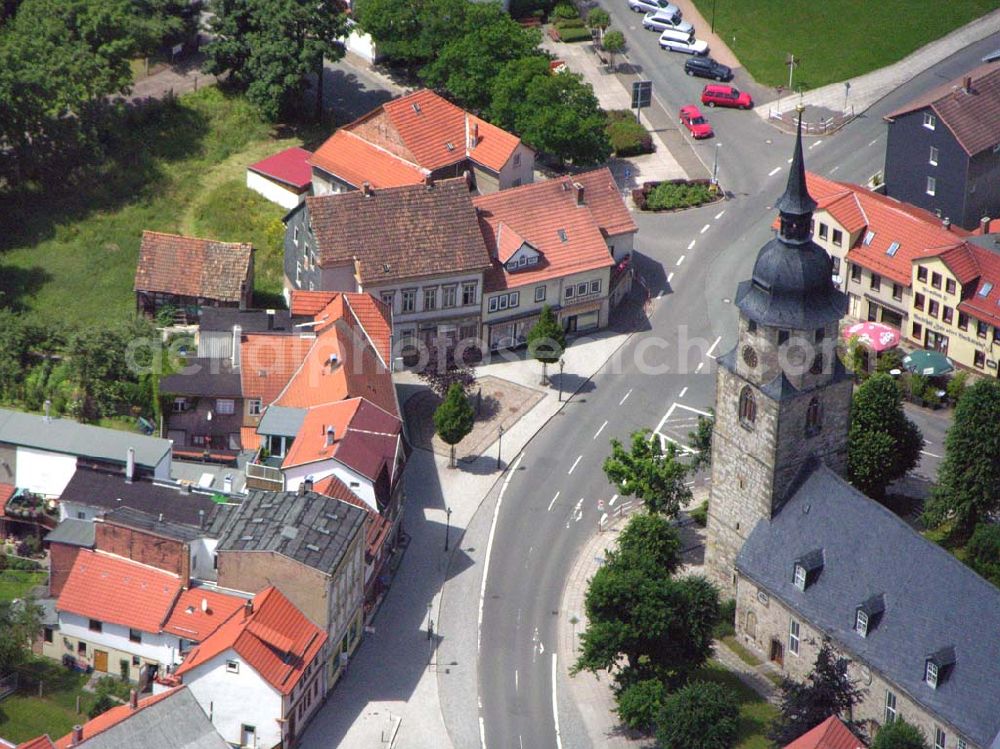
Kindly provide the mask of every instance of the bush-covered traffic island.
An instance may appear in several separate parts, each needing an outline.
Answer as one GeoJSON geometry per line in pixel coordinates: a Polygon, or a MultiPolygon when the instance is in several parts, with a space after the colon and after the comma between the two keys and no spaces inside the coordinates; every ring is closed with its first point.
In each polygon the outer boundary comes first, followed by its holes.
{"type": "Polygon", "coordinates": [[[724,196],[721,190],[707,179],[685,180],[679,179],[661,182],[647,182],[632,191],[632,197],[636,207],[640,210],[657,212],[681,210],[720,201],[724,196]]]}

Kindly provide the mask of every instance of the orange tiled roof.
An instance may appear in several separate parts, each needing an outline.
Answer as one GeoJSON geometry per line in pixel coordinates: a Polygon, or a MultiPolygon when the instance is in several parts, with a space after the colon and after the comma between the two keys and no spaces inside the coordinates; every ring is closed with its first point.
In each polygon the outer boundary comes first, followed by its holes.
{"type": "Polygon", "coordinates": [[[51,740],[47,734],[17,745],[16,749],[55,749],[55,745],[51,740]]]}
{"type": "Polygon", "coordinates": [[[66,611],[83,617],[116,624],[152,633],[161,631],[181,590],[182,582],[178,575],[103,552],[81,549],[56,604],[57,611],[66,611]]]}
{"type": "Polygon", "coordinates": [[[270,586],[254,597],[251,613],[244,611],[233,616],[204,641],[190,652],[175,673],[182,676],[231,648],[266,681],[282,694],[290,693],[307,668],[314,660],[327,640],[327,633],[312,623],[274,586],[270,586]]]}
{"type": "Polygon", "coordinates": [[[292,335],[246,334],[242,337],[240,354],[241,364],[241,386],[243,396],[247,398],[260,398],[264,405],[269,405],[284,389],[314,343],[315,339],[292,335]]]}
{"type": "Polygon", "coordinates": [[[391,359],[391,308],[380,300],[375,299],[371,294],[359,293],[349,293],[345,295],[348,305],[381,359],[386,368],[391,359]]]}
{"type": "Polygon", "coordinates": [[[850,232],[860,232],[858,240],[848,251],[847,258],[901,285],[911,286],[911,263],[915,258],[938,255],[945,249],[959,245],[969,233],[956,225],[946,229],[939,218],[930,212],[846,182],[836,182],[807,171],[807,188],[817,202],[819,210],[825,210],[850,232]],[[899,244],[892,256],[886,253],[895,242],[899,244]],[[865,244],[867,233],[873,233],[870,242],[865,244]]]}
{"type": "Polygon", "coordinates": [[[388,102],[346,128],[369,139],[379,137],[378,144],[424,168],[432,171],[467,158],[495,172],[499,172],[520,144],[519,138],[461,109],[428,89],[421,89],[388,102]],[[475,145],[471,140],[474,131],[478,136],[475,145]]]}
{"type": "Polygon", "coordinates": [[[359,190],[365,181],[375,188],[387,188],[421,183],[425,173],[416,166],[342,128],[325,141],[313,155],[309,163],[341,179],[359,190]]]}
{"type": "Polygon", "coordinates": [[[136,291],[159,292],[191,297],[201,297],[230,302],[238,302],[252,271],[253,247],[249,244],[224,242],[150,231],[143,231],[134,285],[136,291]]]}
{"type": "MultiPolygon", "coordinates": [[[[474,198],[483,237],[494,259],[492,267],[486,274],[486,291],[517,287],[602,267],[610,267],[614,262],[605,240],[608,234],[621,233],[622,225],[615,212],[610,210],[611,202],[602,198],[592,210],[590,203],[590,193],[600,194],[603,186],[615,184],[609,170],[603,169],[583,175],[544,181],[474,198]],[[531,244],[543,257],[541,262],[524,270],[508,272],[496,257],[498,252],[498,230],[500,243],[504,242],[503,234],[510,231],[531,244]],[[615,222],[613,231],[602,231],[602,219],[610,215],[615,222]],[[584,185],[584,204],[578,206],[575,182],[584,185]]],[[[624,206],[620,196],[615,188],[615,199],[624,206]]]]}
{"type": "Polygon", "coordinates": [[[314,317],[326,307],[340,292],[332,291],[312,291],[291,289],[290,311],[292,316],[303,316],[314,317]]]}
{"type": "Polygon", "coordinates": [[[1000,255],[988,249],[969,242],[965,242],[938,255],[952,271],[963,285],[963,299],[958,305],[958,309],[981,321],[1000,327],[1000,255]]]}
{"type": "Polygon", "coordinates": [[[837,716],[833,715],[801,736],[791,743],[786,745],[783,749],[865,749],[865,744],[853,734],[837,716]]]}
{"type": "MultiPolygon", "coordinates": [[[[86,741],[122,722],[138,712],[162,701],[185,687],[178,687],[161,693],[149,696],[139,700],[137,708],[133,710],[128,704],[120,705],[112,708],[83,724],[83,730],[84,746],[86,741]]],[[[54,742],[57,749],[68,749],[73,746],[73,736],[71,732],[54,742]]]]}
{"type": "Polygon", "coordinates": [[[251,450],[256,451],[262,445],[262,438],[257,432],[255,427],[241,427],[240,432],[240,443],[243,450],[251,450]]]}
{"type": "Polygon", "coordinates": [[[613,176],[607,167],[575,175],[572,180],[581,184],[585,187],[585,197],[587,205],[604,234],[608,236],[638,231],[637,226],[620,193],[613,176]]]}
{"type": "Polygon", "coordinates": [[[234,614],[242,608],[247,599],[203,588],[192,588],[183,592],[177,600],[163,630],[194,642],[200,642],[206,638],[234,614]]]}

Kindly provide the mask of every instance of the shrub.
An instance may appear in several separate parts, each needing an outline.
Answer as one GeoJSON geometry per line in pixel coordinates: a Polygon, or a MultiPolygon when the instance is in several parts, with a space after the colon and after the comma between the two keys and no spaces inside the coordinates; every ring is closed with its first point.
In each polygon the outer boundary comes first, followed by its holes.
{"type": "Polygon", "coordinates": [[[713,630],[713,635],[717,639],[735,635],[736,603],[735,599],[727,599],[720,604],[719,619],[713,630]]]}
{"type": "Polygon", "coordinates": [[[635,122],[634,118],[610,122],[606,129],[614,153],[619,157],[623,157],[654,152],[654,148],[651,136],[641,124],[635,122]]]}
{"type": "Polygon", "coordinates": [[[92,720],[118,704],[112,697],[105,693],[100,695],[89,711],[88,715],[92,720]]]}
{"type": "Polygon", "coordinates": [[[587,24],[592,28],[604,29],[610,25],[610,17],[606,10],[599,7],[595,7],[590,10],[587,16],[587,24]]]}
{"type": "MultiPolygon", "coordinates": [[[[586,25],[582,18],[565,19],[558,19],[554,25],[561,31],[568,29],[578,29],[585,28],[586,25]]],[[[588,32],[588,37],[590,36],[588,32]]]]}
{"type": "Polygon", "coordinates": [[[556,19],[562,19],[566,20],[571,19],[579,19],[580,17],[578,10],[571,4],[565,3],[560,3],[555,6],[551,13],[551,16],[556,19]]]}
{"type": "Polygon", "coordinates": [[[739,722],[739,709],[737,701],[732,691],[716,683],[704,682],[692,682],[667,698],[658,720],[657,738],[663,749],[729,749],[735,744],[739,722]]]}
{"type": "Polygon", "coordinates": [[[648,209],[653,211],[670,210],[697,206],[713,201],[713,196],[708,185],[687,183],[676,184],[665,182],[658,185],[649,193],[646,204],[648,209]]]}
{"type": "Polygon", "coordinates": [[[1000,586],[1000,525],[989,523],[978,523],[966,547],[966,559],[971,567],[978,573],[996,585],[1000,586]]]}
{"type": "Polygon", "coordinates": [[[878,356],[876,366],[876,372],[889,374],[893,369],[902,370],[903,367],[902,362],[903,356],[902,352],[897,349],[893,349],[882,353],[878,356]]]}
{"type": "Polygon", "coordinates": [[[657,718],[662,710],[667,691],[662,681],[654,678],[635,682],[617,691],[615,697],[618,717],[622,724],[631,729],[647,733],[655,727],[657,718]]]}
{"type": "Polygon", "coordinates": [[[706,499],[696,508],[690,511],[690,516],[695,523],[697,525],[702,528],[706,527],[707,523],[708,505],[708,500],[706,499]]]}
{"type": "Polygon", "coordinates": [[[572,43],[590,40],[592,38],[589,30],[584,27],[576,28],[573,27],[569,28],[558,28],[558,39],[566,43],[572,43]]]}
{"type": "Polygon", "coordinates": [[[901,718],[880,727],[871,745],[871,749],[929,749],[926,740],[921,731],[901,718]]]}
{"type": "Polygon", "coordinates": [[[963,371],[955,373],[947,382],[946,390],[948,398],[956,404],[967,387],[968,379],[968,373],[963,371]]]}

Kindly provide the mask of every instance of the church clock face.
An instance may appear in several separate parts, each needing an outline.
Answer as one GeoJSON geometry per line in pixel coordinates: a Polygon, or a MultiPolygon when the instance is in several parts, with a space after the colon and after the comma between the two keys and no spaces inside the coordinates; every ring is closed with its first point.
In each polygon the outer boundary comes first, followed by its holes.
{"type": "Polygon", "coordinates": [[[754,369],[757,367],[758,361],[758,357],[756,352],[752,346],[745,346],[742,351],[742,357],[744,362],[749,368],[754,369]]]}

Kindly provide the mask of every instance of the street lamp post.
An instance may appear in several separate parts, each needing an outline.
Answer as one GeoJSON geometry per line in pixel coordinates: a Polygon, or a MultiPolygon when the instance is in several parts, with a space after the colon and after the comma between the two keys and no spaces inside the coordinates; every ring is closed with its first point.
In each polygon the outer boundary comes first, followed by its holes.
{"type": "Polygon", "coordinates": [[[712,174],[712,184],[718,187],[718,160],[719,150],[723,144],[717,142],[715,145],[713,165],[712,174]]]}
{"type": "Polygon", "coordinates": [[[559,365],[559,376],[560,374],[559,383],[559,394],[558,398],[559,402],[562,402],[562,395],[563,373],[565,363],[563,358],[560,358],[558,363],[559,365]]]}
{"type": "Polygon", "coordinates": [[[452,512],[450,506],[446,508],[446,534],[444,550],[447,552],[449,549],[450,520],[450,516],[452,512]]]}
{"type": "Polygon", "coordinates": [[[430,640],[433,636],[433,622],[431,618],[433,602],[429,602],[427,605],[428,612],[427,623],[427,639],[430,640]]]}
{"type": "Polygon", "coordinates": [[[713,0],[712,4],[711,19],[711,32],[714,33],[715,14],[716,4],[716,0],[713,0]]]}
{"type": "Polygon", "coordinates": [[[502,444],[502,437],[504,433],[504,429],[502,425],[498,427],[498,443],[497,466],[497,470],[500,470],[501,466],[502,444]]]}

